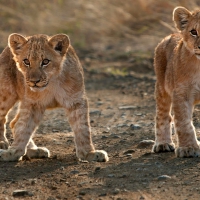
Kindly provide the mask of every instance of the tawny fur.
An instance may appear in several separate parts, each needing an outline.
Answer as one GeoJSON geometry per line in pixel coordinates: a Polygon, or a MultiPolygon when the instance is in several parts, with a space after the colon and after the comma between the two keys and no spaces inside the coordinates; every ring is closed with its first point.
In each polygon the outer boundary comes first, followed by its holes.
{"type": "Polygon", "coordinates": [[[0,144],[0,161],[14,161],[19,159],[26,154],[30,157],[49,157],[49,151],[44,147],[37,147],[33,141],[32,136],[42,119],[44,113],[47,108],[63,107],[66,111],[67,116],[74,133],[77,157],[83,160],[108,161],[108,157],[106,152],[102,150],[95,150],[92,142],[88,110],[88,103],[85,92],[83,72],[80,62],[73,48],[70,44],[68,36],[64,34],[60,34],[50,37],[46,35],[38,35],[27,37],[17,34],[10,34],[8,41],[8,47],[6,47],[0,56],[0,144]],[[6,120],[6,116],[8,112],[18,100],[19,103],[18,113],[12,121],[10,125],[12,129],[14,140],[11,146],[8,148],[8,141],[6,137],[4,128],[6,120]]]}
{"type": "Polygon", "coordinates": [[[173,16],[174,21],[179,33],[173,34],[165,38],[157,47],[155,51],[155,58],[154,65],[157,78],[155,91],[156,103],[156,137],[155,144],[153,148],[153,152],[174,151],[175,146],[172,140],[171,125],[172,120],[171,111],[172,109],[174,116],[174,121],[175,129],[178,139],[178,145],[175,151],[177,157],[196,157],[200,156],[200,147],[196,137],[195,129],[192,122],[192,117],[194,105],[200,102],[200,11],[191,12],[183,7],[178,7],[174,9],[173,16]]]}

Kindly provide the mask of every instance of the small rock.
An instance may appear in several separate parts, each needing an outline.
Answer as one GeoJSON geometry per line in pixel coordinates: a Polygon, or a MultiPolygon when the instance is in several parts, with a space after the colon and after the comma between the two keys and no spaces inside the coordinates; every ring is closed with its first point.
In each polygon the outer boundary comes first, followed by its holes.
{"type": "Polygon", "coordinates": [[[79,176],[87,176],[89,174],[86,172],[82,172],[77,175],[79,176]]]}
{"type": "Polygon", "coordinates": [[[105,130],[101,133],[109,133],[109,131],[107,130],[105,130]]]}
{"type": "Polygon", "coordinates": [[[136,130],[143,128],[139,125],[137,124],[131,124],[130,127],[131,129],[136,130]]]}
{"type": "Polygon", "coordinates": [[[132,154],[127,154],[124,156],[131,157],[132,157],[132,154]]]}
{"type": "Polygon", "coordinates": [[[76,170],[73,170],[69,173],[72,174],[78,174],[80,172],[76,170]]]}
{"type": "Polygon", "coordinates": [[[112,134],[112,138],[121,138],[121,136],[114,134],[112,134]]]}
{"type": "Polygon", "coordinates": [[[79,195],[85,195],[87,193],[85,191],[81,191],[80,190],[79,195]]]}
{"type": "Polygon", "coordinates": [[[11,194],[15,197],[19,197],[22,196],[20,197],[25,196],[33,196],[33,193],[29,191],[25,190],[17,190],[13,191],[13,194],[11,194]]]}
{"type": "Polygon", "coordinates": [[[115,177],[115,175],[113,174],[109,174],[108,177],[111,178],[115,177]]]}
{"type": "Polygon", "coordinates": [[[35,185],[37,183],[37,179],[29,179],[29,180],[31,184],[31,185],[35,185]]]}
{"type": "Polygon", "coordinates": [[[133,109],[137,108],[137,106],[120,106],[119,109],[122,110],[126,110],[133,109]]]}
{"type": "Polygon", "coordinates": [[[140,196],[140,200],[144,200],[145,198],[146,197],[140,196]]]}
{"type": "Polygon", "coordinates": [[[95,170],[95,172],[100,170],[102,168],[100,167],[96,167],[95,170]]]}
{"type": "Polygon", "coordinates": [[[128,175],[124,174],[120,176],[118,177],[120,178],[126,178],[127,176],[128,175]]]}
{"type": "Polygon", "coordinates": [[[59,130],[55,129],[53,129],[52,132],[59,132],[59,130]]]}
{"type": "Polygon", "coordinates": [[[120,190],[121,189],[115,188],[113,194],[119,194],[120,190]]]}
{"type": "Polygon", "coordinates": [[[108,195],[106,194],[108,193],[101,193],[99,196],[99,197],[104,196],[108,195]]]}
{"type": "Polygon", "coordinates": [[[128,125],[126,124],[119,124],[116,126],[121,128],[124,127],[128,127],[128,125]]]}
{"type": "Polygon", "coordinates": [[[101,111],[99,110],[90,110],[90,114],[96,114],[100,115],[101,113],[101,111]]]}
{"type": "Polygon", "coordinates": [[[57,199],[51,196],[50,196],[46,199],[49,200],[55,200],[57,199]]]}
{"type": "Polygon", "coordinates": [[[135,150],[134,149],[130,149],[128,150],[123,153],[124,155],[129,154],[131,154],[135,152],[135,150]]]}
{"type": "Polygon", "coordinates": [[[138,116],[142,116],[144,114],[140,113],[137,113],[134,115],[138,116]]]}
{"type": "Polygon", "coordinates": [[[144,140],[140,142],[139,143],[137,147],[139,148],[143,148],[152,147],[152,146],[154,143],[154,141],[152,140],[144,140]]]}
{"type": "Polygon", "coordinates": [[[70,186],[70,183],[69,182],[65,182],[66,185],[69,186],[70,186]]]}
{"type": "Polygon", "coordinates": [[[57,190],[58,189],[57,186],[52,185],[51,188],[53,190],[57,190]]]}
{"type": "Polygon", "coordinates": [[[162,175],[158,177],[159,182],[160,181],[163,181],[169,179],[171,179],[171,177],[167,175],[162,175]]]}
{"type": "Polygon", "coordinates": [[[101,106],[99,105],[103,105],[103,102],[102,101],[98,101],[97,104],[97,105],[101,106]]]}
{"type": "Polygon", "coordinates": [[[104,136],[104,135],[100,138],[104,139],[108,138],[108,136],[104,136]]]}

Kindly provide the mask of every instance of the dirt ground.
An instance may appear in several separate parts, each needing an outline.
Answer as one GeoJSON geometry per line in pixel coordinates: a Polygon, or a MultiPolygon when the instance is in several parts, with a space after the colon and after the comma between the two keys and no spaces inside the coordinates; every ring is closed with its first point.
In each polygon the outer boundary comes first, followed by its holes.
{"type": "MultiPolygon", "coordinates": [[[[38,159],[26,160],[18,162],[0,162],[0,200],[21,199],[25,199],[54,200],[58,199],[73,200],[129,200],[180,199],[182,200],[199,199],[200,191],[200,176],[199,172],[200,166],[200,158],[176,158],[174,153],[163,153],[157,154],[151,153],[152,143],[143,144],[141,141],[146,140],[154,140],[154,126],[155,108],[154,91],[155,77],[152,69],[147,67],[152,65],[152,60],[146,60],[144,65],[136,67],[132,61],[121,58],[117,63],[112,60],[99,60],[95,58],[86,58],[81,60],[85,70],[85,76],[86,88],[90,106],[90,114],[93,139],[96,149],[102,149],[107,151],[111,160],[106,163],[91,163],[78,161],[75,155],[75,151],[72,131],[67,121],[64,111],[61,109],[47,111],[41,124],[35,136],[35,141],[38,146],[46,146],[51,152],[51,157],[48,159],[38,159]],[[112,73],[106,73],[102,70],[105,65],[123,67],[132,65],[132,69],[124,76],[112,73]],[[95,72],[94,68],[99,70],[95,72]]],[[[197,129],[197,135],[200,127],[199,122],[200,110],[196,107],[194,115],[194,123],[197,129]]],[[[9,118],[12,118],[13,113],[11,113],[9,118]]],[[[8,136],[10,136],[10,132],[8,128],[8,136]]]]}

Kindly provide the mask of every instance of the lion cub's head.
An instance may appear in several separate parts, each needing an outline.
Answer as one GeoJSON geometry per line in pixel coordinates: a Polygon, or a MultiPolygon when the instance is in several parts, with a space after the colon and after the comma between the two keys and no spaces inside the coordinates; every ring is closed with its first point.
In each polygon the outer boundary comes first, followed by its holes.
{"type": "Polygon", "coordinates": [[[9,36],[8,40],[8,44],[12,53],[18,69],[21,71],[25,78],[25,81],[32,91],[42,91],[47,86],[49,82],[52,77],[57,77],[61,70],[62,66],[62,62],[65,55],[69,46],[69,40],[68,36],[64,34],[60,34],[50,37],[46,35],[37,35],[29,37],[25,37],[21,35],[14,33],[9,36]]]}
{"type": "Polygon", "coordinates": [[[176,7],[174,10],[173,15],[173,19],[178,30],[181,31],[182,37],[183,35],[183,40],[185,45],[188,50],[196,55],[196,57],[200,59],[200,10],[193,12],[188,11],[186,8],[182,7],[176,7]]]}

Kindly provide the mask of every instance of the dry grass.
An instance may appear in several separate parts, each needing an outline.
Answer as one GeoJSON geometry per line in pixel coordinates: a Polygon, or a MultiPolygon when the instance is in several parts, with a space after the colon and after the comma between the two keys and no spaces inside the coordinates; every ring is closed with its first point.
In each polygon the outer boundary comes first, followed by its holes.
{"type": "Polygon", "coordinates": [[[7,38],[10,33],[15,32],[21,33],[27,35],[31,35],[39,33],[43,33],[51,35],[62,32],[68,34],[76,48],[92,48],[96,50],[105,50],[110,46],[117,46],[125,51],[139,50],[152,50],[161,37],[170,33],[173,29],[173,24],[171,20],[171,14],[174,7],[180,5],[184,6],[190,9],[196,8],[199,4],[197,0],[190,1],[184,0],[169,1],[161,0],[103,0],[99,1],[87,0],[70,0],[66,1],[62,0],[36,0],[32,1],[26,0],[0,0],[0,16],[1,20],[0,27],[0,35],[1,39],[0,48],[4,48],[7,43],[7,38]],[[138,42],[142,36],[144,44],[138,42]]]}

